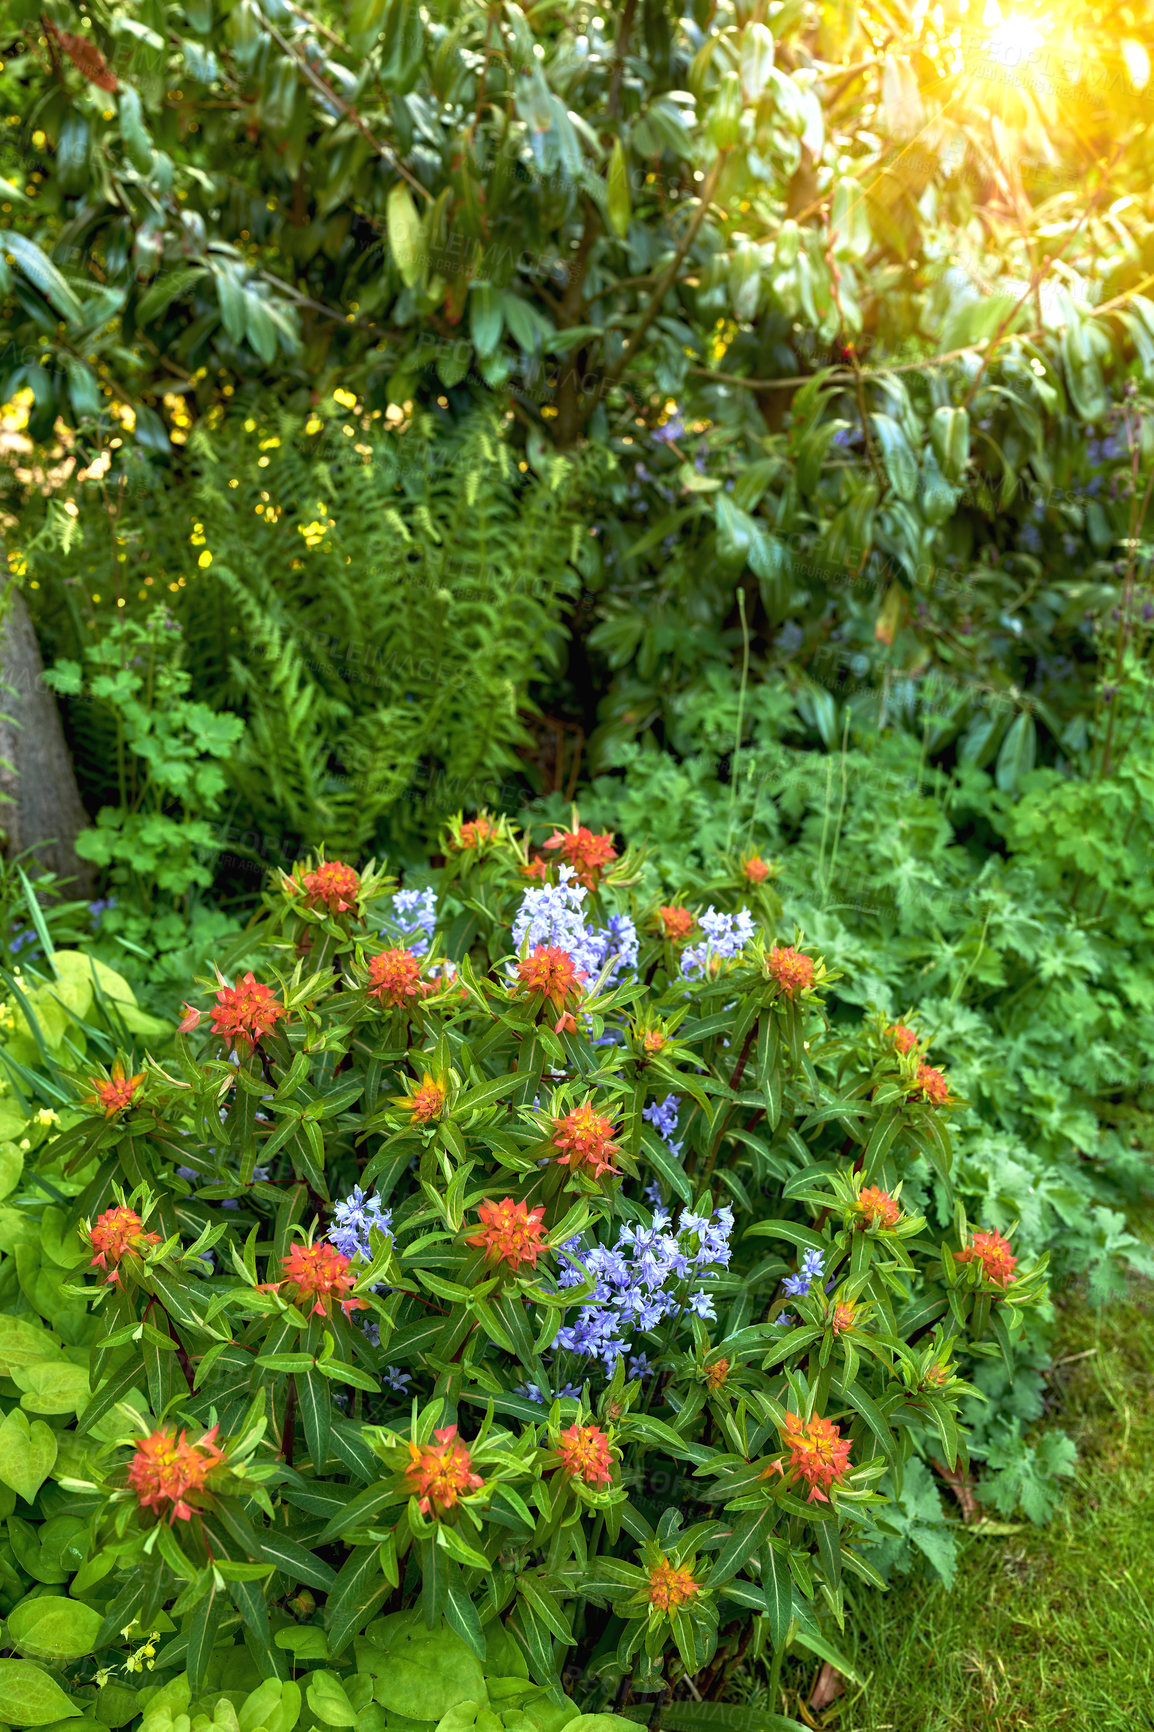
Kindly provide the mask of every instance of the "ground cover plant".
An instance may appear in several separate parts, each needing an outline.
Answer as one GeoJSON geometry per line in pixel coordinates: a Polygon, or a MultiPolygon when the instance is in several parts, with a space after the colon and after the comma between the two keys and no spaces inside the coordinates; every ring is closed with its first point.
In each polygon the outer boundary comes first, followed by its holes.
{"type": "Polygon", "coordinates": [[[11,1492],[3,1595],[27,1725],[77,1712],[134,1719],[210,1711],[218,1722],[351,1725],[380,1710],[426,1725],[511,1713],[547,1732],[581,1707],[665,1701],[684,1676],[715,1695],[747,1655],[780,1659],[791,1642],[835,1659],[847,1581],[881,1582],[871,1558],[907,1465],[966,1462],[956,1416],[978,1359],[1010,1359],[1024,1316],[1045,1300],[1044,1257],[1020,1262],[1010,1238],[955,1209],[945,1225],[926,1216],[934,1181],[949,1186],[953,1090],[908,1029],[874,1015],[840,1029],[824,1010],[835,973],[796,936],[784,943],[757,882],[729,909],[637,900],[635,861],[586,828],[562,831],[531,861],[504,823],[483,816],[455,826],[437,885],[400,891],[383,869],[312,859],[275,884],[244,950],[255,971],[192,983],[181,1029],[156,1059],[122,1048],[103,1064],[23,1064],[21,1083],[72,1091],[3,1213],[4,1479],[11,1492]]]}

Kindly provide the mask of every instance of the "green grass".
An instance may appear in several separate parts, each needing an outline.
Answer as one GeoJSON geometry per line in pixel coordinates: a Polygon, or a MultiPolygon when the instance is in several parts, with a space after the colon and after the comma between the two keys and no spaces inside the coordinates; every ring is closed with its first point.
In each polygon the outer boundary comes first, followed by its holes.
{"type": "MultiPolygon", "coordinates": [[[[1080,1460],[1052,1524],[999,1537],[964,1534],[954,1592],[923,1580],[898,1585],[885,1595],[862,1595],[848,1624],[845,1645],[863,1681],[809,1723],[842,1732],[1120,1732],[1154,1730],[1154,1283],[1134,1280],[1127,1298],[1098,1312],[1071,1294],[1058,1302],[1059,1333],[1047,1424],[1059,1425],[1076,1441],[1080,1460]]],[[[818,1669],[816,1661],[805,1668],[787,1663],[783,1679],[791,1715],[809,1697],[818,1669]]]]}

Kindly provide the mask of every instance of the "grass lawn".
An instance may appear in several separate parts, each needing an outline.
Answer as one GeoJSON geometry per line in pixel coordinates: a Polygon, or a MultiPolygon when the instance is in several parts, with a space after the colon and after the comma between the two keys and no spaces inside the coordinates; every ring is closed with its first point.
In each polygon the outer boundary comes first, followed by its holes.
{"type": "MultiPolygon", "coordinates": [[[[842,1732],[1141,1732],[1154,1728],[1154,1284],[1135,1280],[1126,1299],[1100,1311],[1087,1308],[1074,1291],[1058,1299],[1059,1333],[1049,1423],[1060,1425],[1077,1443],[1080,1460],[1052,1524],[1001,1537],[964,1534],[954,1592],[923,1581],[897,1585],[886,1595],[862,1595],[845,1643],[863,1680],[808,1723],[842,1732]]],[[[815,1661],[805,1670],[787,1663],[782,1680],[792,1715],[811,1690],[819,1667],[815,1661]]]]}

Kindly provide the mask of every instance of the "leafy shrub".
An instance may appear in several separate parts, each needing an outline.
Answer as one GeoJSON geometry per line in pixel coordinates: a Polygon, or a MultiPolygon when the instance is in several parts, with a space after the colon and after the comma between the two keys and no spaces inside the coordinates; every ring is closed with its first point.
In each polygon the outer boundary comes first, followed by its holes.
{"type": "Polygon", "coordinates": [[[944,1228],[930,1229],[926,1209],[951,1188],[953,1089],[908,1030],[877,1014],[838,1022],[827,1011],[837,976],[803,941],[777,942],[774,894],[756,865],[727,872],[688,908],[639,890],[639,860],[585,829],[557,833],[533,862],[504,820],[454,824],[435,885],[399,891],[384,869],[313,859],[275,883],[243,948],[252,970],[200,983],[164,1056],[48,1067],[75,1102],[36,1157],[17,1205],[0,1209],[1,1480],[11,1489],[0,1608],[85,1708],[115,1674],[124,1717],[202,1712],[220,1726],[294,1723],[294,1671],[320,1724],[431,1723],[556,1729],[566,1666],[588,1701],[605,1702],[623,1679],[652,1692],[690,1676],[717,1695],[742,1653],[780,1653],[790,1640],[827,1655],[819,1618],[842,1619],[847,1581],[881,1582],[868,1551],[912,1458],[966,1461],[957,1415],[970,1363],[1010,1362],[1026,1316],[1044,1297],[1044,1255],[1025,1268],[999,1233],[970,1227],[960,1203],[944,1228]],[[149,1702],[125,1689],[144,1665],[164,1689],[149,1702]],[[68,1584],[60,1631],[43,1593],[68,1584]]]}

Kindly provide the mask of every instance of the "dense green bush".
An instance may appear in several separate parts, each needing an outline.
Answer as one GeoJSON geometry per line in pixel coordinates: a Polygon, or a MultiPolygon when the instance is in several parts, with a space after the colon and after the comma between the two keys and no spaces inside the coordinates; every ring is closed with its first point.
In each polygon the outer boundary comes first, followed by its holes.
{"type": "MultiPolygon", "coordinates": [[[[92,1041],[88,1063],[74,1034],[18,1064],[28,1094],[61,1103],[0,1214],[1,1479],[11,1490],[0,1594],[23,1682],[65,1713],[145,1715],[148,1732],[200,1711],[224,1725],[352,1724],[482,1722],[557,1730],[567,1664],[582,1705],[602,1705],[627,1677],[641,1692],[671,1689],[685,1675],[716,1696],[742,1654],[781,1654],[789,1641],[835,1659],[822,1623],[879,1575],[869,1555],[894,1523],[904,1470],[920,1459],[966,1461],[957,1414],[971,1364],[1011,1362],[1024,1317],[1044,1299],[1044,1254],[1024,1267],[1001,1235],[936,1208],[951,1186],[956,1093],[907,1028],[880,1014],[831,1017],[837,978],[803,941],[776,943],[775,898],[757,860],[729,868],[678,905],[639,885],[640,862],[584,828],[558,833],[534,863],[502,821],[454,825],[436,889],[398,891],[384,870],[313,861],[276,882],[242,948],[255,974],[192,984],[181,1032],[141,1059],[71,1000],[67,1023],[92,1041]],[[161,1694],[136,1692],[145,1665],[161,1694]]],[[[31,1032],[66,976],[45,930],[44,980],[21,1000],[31,1032]]]]}

